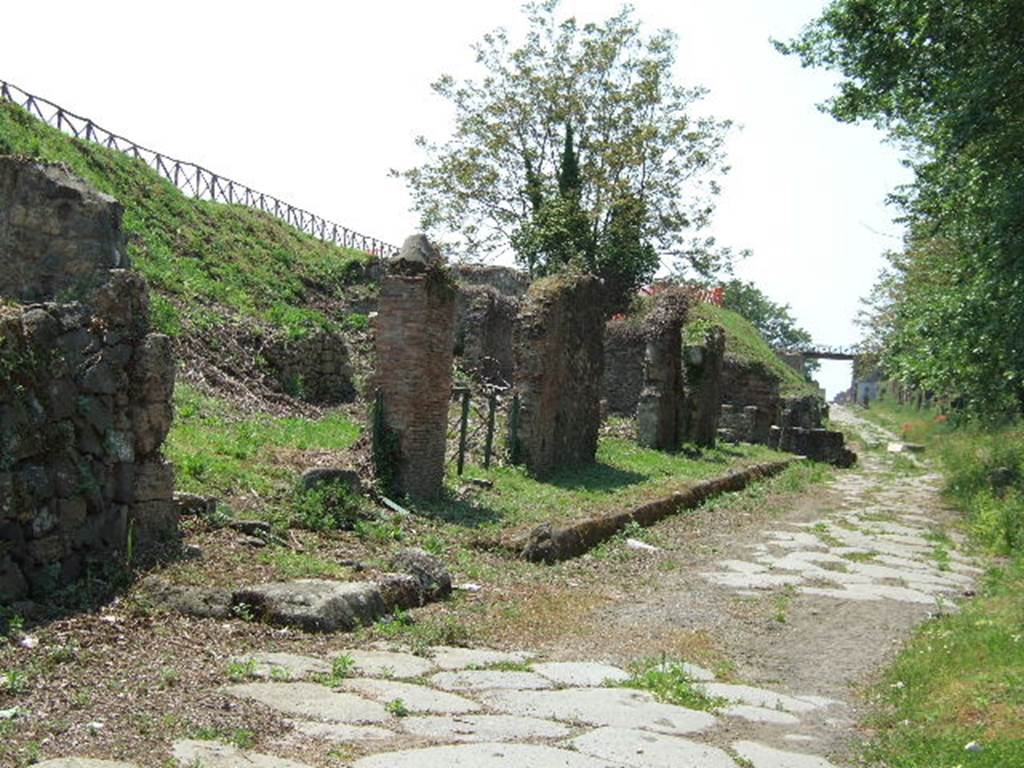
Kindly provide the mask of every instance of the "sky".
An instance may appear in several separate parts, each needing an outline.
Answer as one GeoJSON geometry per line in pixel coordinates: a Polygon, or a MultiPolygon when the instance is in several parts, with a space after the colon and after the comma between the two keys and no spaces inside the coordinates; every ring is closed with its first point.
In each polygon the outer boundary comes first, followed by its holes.
{"type": "MultiPolygon", "coordinates": [[[[521,31],[520,0],[460,0],[349,2],[193,2],[51,2],[38,0],[5,4],[0,78],[51,100],[147,147],[196,163],[369,235],[397,243],[418,228],[403,181],[389,177],[388,170],[413,167],[423,159],[413,142],[418,134],[442,140],[451,130],[451,111],[429,86],[442,72],[463,78],[477,73],[470,45],[497,26],[521,31]]],[[[815,106],[832,92],[834,79],[775,52],[769,38],[789,39],[826,4],[821,0],[634,0],[636,15],[650,32],[666,26],[679,36],[676,80],[711,89],[700,110],[738,123],[727,143],[729,165],[712,230],[720,244],[754,253],[736,266],[737,276],[753,281],[775,301],[790,304],[797,320],[820,344],[849,344],[860,338],[854,323],[860,300],[870,290],[887,249],[898,247],[901,233],[883,200],[909,177],[893,148],[872,127],[839,124],[815,106]]],[[[602,21],[620,8],[622,2],[563,0],[563,11],[585,21],[602,21]]],[[[830,397],[849,385],[849,364],[825,363],[818,378],[830,397]]]]}

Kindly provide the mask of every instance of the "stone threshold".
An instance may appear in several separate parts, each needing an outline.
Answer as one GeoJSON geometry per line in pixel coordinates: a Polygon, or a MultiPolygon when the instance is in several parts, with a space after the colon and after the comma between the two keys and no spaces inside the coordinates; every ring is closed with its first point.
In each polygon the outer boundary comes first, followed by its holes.
{"type": "Polygon", "coordinates": [[[637,523],[645,527],[685,510],[695,509],[708,500],[725,493],[740,491],[754,482],[774,476],[801,459],[796,458],[760,463],[738,470],[731,471],[722,476],[697,483],[685,489],[627,511],[615,512],[591,518],[562,527],[556,527],[550,523],[543,523],[526,534],[504,540],[500,546],[525,560],[550,564],[580,556],[615,535],[630,523],[637,523]]]}

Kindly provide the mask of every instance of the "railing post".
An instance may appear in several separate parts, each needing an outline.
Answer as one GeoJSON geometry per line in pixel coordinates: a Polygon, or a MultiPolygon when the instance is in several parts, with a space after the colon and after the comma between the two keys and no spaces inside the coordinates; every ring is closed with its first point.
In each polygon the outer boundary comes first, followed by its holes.
{"type": "Polygon", "coordinates": [[[462,390],[460,427],[457,468],[457,473],[460,477],[463,473],[465,458],[470,401],[471,391],[467,388],[462,390]]]}
{"type": "Polygon", "coordinates": [[[496,392],[492,391],[489,396],[488,403],[488,416],[484,455],[484,468],[489,470],[490,466],[493,446],[493,438],[494,434],[497,403],[497,396],[496,392]]]}

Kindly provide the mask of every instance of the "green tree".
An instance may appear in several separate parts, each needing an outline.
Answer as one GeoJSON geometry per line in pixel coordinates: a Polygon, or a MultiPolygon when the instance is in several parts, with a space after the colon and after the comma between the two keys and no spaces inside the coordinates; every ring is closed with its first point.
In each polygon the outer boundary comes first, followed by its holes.
{"type": "MultiPolygon", "coordinates": [[[[724,284],[723,306],[739,314],[749,321],[757,328],[772,347],[782,349],[809,344],[813,341],[811,334],[797,324],[791,313],[791,307],[787,304],[776,303],[751,282],[733,279],[724,284]]],[[[804,369],[810,374],[821,368],[816,360],[807,360],[804,369]]]]}
{"type": "Polygon", "coordinates": [[[902,147],[915,180],[893,196],[909,229],[903,252],[894,255],[868,303],[868,326],[887,370],[909,385],[958,396],[973,413],[987,415],[1024,408],[1024,154],[1019,150],[1024,144],[1024,9],[1017,0],[836,0],[792,42],[776,44],[783,52],[798,55],[805,65],[829,68],[842,76],[838,92],[825,106],[839,121],[872,121],[902,147]]]}
{"type": "Polygon", "coordinates": [[[454,135],[442,142],[417,139],[426,156],[424,164],[403,173],[425,229],[466,258],[484,258],[511,250],[532,274],[543,274],[576,263],[612,279],[622,292],[652,278],[661,259],[683,262],[692,273],[707,275],[728,266],[730,255],[717,250],[713,241],[699,236],[713,212],[719,177],[725,171],[722,144],[729,123],[694,113],[693,105],[704,96],[704,89],[679,86],[674,80],[675,36],[665,29],[646,36],[628,8],[601,23],[580,24],[573,18],[559,18],[557,0],[525,5],[528,29],[523,41],[514,43],[503,28],[490,32],[474,48],[482,76],[462,81],[443,75],[433,88],[454,107],[454,135]]]}

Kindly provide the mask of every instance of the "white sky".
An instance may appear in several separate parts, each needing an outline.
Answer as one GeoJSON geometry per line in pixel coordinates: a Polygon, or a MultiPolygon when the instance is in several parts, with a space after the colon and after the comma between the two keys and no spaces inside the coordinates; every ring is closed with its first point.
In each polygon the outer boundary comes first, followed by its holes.
{"type": "MultiPolygon", "coordinates": [[[[402,182],[388,177],[388,168],[408,168],[420,160],[412,139],[418,134],[444,138],[451,114],[428,86],[439,74],[468,75],[475,72],[470,44],[498,25],[521,28],[518,0],[435,0],[431,2],[193,2],[34,2],[7,2],[3,10],[0,77],[151,148],[196,163],[370,235],[397,243],[417,228],[402,182]]],[[[678,80],[710,87],[706,110],[740,124],[727,145],[732,172],[726,177],[713,231],[721,244],[753,249],[755,255],[738,266],[738,276],[755,281],[774,300],[791,304],[798,321],[822,344],[845,344],[858,340],[854,317],[881,264],[881,254],[900,242],[883,197],[908,177],[891,149],[871,127],[840,125],[814,106],[831,92],[831,78],[774,52],[768,37],[787,39],[824,6],[824,0],[634,0],[637,15],[651,31],[666,26],[679,34],[678,80]]],[[[603,20],[622,5],[610,0],[565,0],[563,10],[586,20],[603,20]]],[[[831,364],[819,376],[830,396],[849,385],[849,364],[831,364]]]]}

